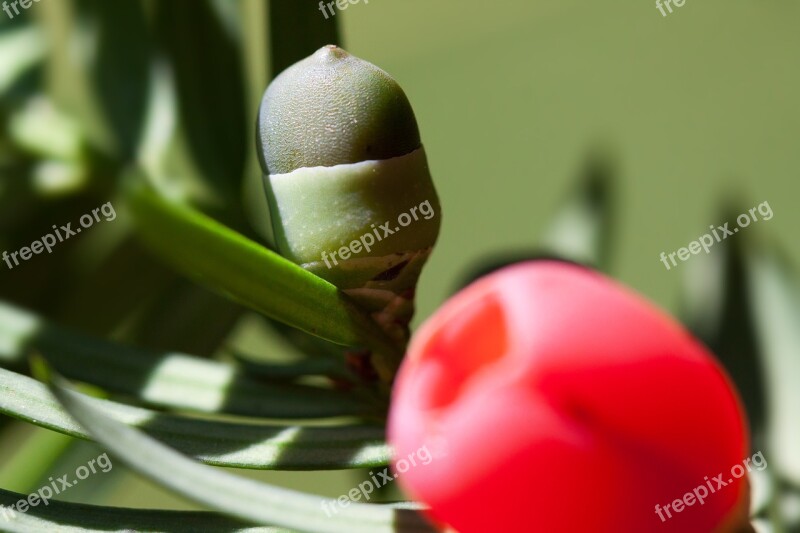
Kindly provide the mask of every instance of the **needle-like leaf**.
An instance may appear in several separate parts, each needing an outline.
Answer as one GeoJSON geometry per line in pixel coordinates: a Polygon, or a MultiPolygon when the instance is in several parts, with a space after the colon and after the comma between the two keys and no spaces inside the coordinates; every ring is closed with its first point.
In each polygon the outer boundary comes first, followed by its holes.
{"type": "Polygon", "coordinates": [[[198,464],[170,448],[154,440],[138,430],[110,418],[82,395],[70,389],[64,380],[50,371],[40,359],[37,364],[44,378],[50,381],[52,391],[73,417],[83,426],[113,455],[135,471],[178,493],[199,503],[237,518],[258,524],[290,528],[313,533],[366,533],[425,532],[435,531],[417,511],[419,506],[413,504],[400,506],[363,504],[352,502],[346,507],[338,508],[335,513],[325,512],[323,498],[244,479],[198,464]]]}
{"type": "MultiPolygon", "coordinates": [[[[236,423],[227,421],[200,419],[166,414],[74,393],[84,403],[103,416],[119,423],[139,427],[150,435],[207,464],[237,468],[295,470],[368,468],[387,464],[392,453],[385,443],[383,427],[371,425],[323,427],[282,426],[236,423]]],[[[0,412],[43,427],[79,438],[90,439],[91,435],[68,415],[42,384],[34,379],[0,368],[0,412]]]]}

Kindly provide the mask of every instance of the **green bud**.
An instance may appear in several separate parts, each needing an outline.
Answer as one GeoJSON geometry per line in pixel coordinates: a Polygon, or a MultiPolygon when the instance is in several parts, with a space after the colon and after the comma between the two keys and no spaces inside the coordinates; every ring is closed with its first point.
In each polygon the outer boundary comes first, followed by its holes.
{"type": "Polygon", "coordinates": [[[441,217],[439,202],[430,175],[414,114],[402,89],[386,72],[334,46],[327,46],[285,70],[269,86],[262,101],[258,125],[259,149],[277,246],[284,256],[336,285],[370,311],[377,322],[399,342],[407,339],[417,278],[438,236],[441,217]]]}

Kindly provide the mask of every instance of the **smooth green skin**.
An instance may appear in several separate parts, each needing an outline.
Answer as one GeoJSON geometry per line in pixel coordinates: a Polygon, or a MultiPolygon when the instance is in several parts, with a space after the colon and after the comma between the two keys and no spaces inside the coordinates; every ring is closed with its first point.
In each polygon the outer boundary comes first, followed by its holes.
{"type": "Polygon", "coordinates": [[[332,167],[318,167],[298,169],[288,174],[266,176],[266,184],[274,220],[273,224],[279,248],[284,256],[298,264],[304,264],[323,261],[322,252],[330,254],[368,234],[372,235],[375,242],[370,252],[363,250],[353,258],[380,257],[400,252],[419,250],[433,246],[438,235],[441,218],[439,201],[430,176],[424,150],[421,148],[405,156],[381,161],[369,161],[332,167]],[[428,201],[434,215],[427,219],[417,210],[417,218],[404,227],[399,227],[398,216],[428,201]],[[379,226],[388,221],[393,234],[386,236],[379,226]],[[376,229],[382,240],[378,241],[376,229]]]}
{"type": "Polygon", "coordinates": [[[257,127],[259,156],[264,174],[284,174],[303,167],[332,166],[370,160],[387,159],[407,154],[421,147],[418,126],[408,99],[396,81],[384,71],[368,62],[352,56],[340,48],[329,45],[285,70],[270,84],[262,100],[257,127]]]}

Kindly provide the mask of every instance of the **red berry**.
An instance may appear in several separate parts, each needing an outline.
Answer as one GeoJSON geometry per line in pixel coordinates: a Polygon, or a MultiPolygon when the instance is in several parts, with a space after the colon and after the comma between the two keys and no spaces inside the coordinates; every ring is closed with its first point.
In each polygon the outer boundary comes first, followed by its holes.
{"type": "Polygon", "coordinates": [[[734,388],[711,354],[675,321],[637,295],[600,274],[574,265],[545,261],[518,264],[481,279],[452,298],[418,330],[396,380],[389,422],[389,438],[399,461],[426,447],[434,459],[398,473],[398,480],[411,496],[428,504],[431,516],[463,533],[511,532],[578,533],[712,532],[746,512],[747,476],[729,483],[731,468],[746,459],[749,445],[743,411],[734,388]],[[670,504],[722,472],[726,485],[697,502],[661,519],[655,507],[670,504]]]}

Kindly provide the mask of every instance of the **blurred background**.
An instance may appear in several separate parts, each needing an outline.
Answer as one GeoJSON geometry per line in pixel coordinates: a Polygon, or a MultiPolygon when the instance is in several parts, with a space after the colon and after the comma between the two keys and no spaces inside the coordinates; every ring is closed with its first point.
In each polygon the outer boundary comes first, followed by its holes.
{"type": "MultiPolygon", "coordinates": [[[[254,148],[254,123],[261,94],[273,73],[313,50],[339,25],[340,43],[353,54],[380,66],[398,80],[414,107],[443,209],[442,233],[418,289],[417,325],[473,274],[495,262],[547,253],[592,263],[682,318],[725,362],[746,397],[758,444],[763,431],[791,432],[781,450],[799,443],[791,412],[799,398],[783,396],[800,377],[794,357],[800,357],[798,300],[780,298],[798,294],[794,269],[799,263],[800,131],[800,4],[794,1],[690,1],[664,18],[651,0],[633,2],[397,0],[362,0],[326,21],[312,1],[298,20],[290,3],[259,0],[104,2],[41,0],[11,19],[0,11],[0,248],[12,251],[110,200],[120,216],[10,270],[0,263],[0,300],[81,332],[154,349],[224,357],[232,351],[292,352],[284,337],[259,316],[200,288],[164,267],[136,242],[120,191],[121,178],[136,161],[166,195],[185,200],[254,239],[269,244],[270,230],[254,148]],[[658,257],[674,251],[766,200],[775,214],[716,247],[668,271],[658,257]],[[777,366],[766,354],[778,353],[787,366],[777,366]]],[[[24,493],[52,474],[72,469],[102,451],[4,417],[0,432],[0,487],[24,493]]],[[[192,508],[190,504],[115,466],[114,475],[63,495],[66,500],[139,507],[192,508]]],[[[244,475],[332,496],[347,492],[358,474],[251,472],[244,475]]],[[[800,516],[795,493],[785,512],[800,516]]],[[[799,472],[796,458],[787,471],[799,472]]],[[[20,362],[7,354],[8,367],[20,362]]]]}

